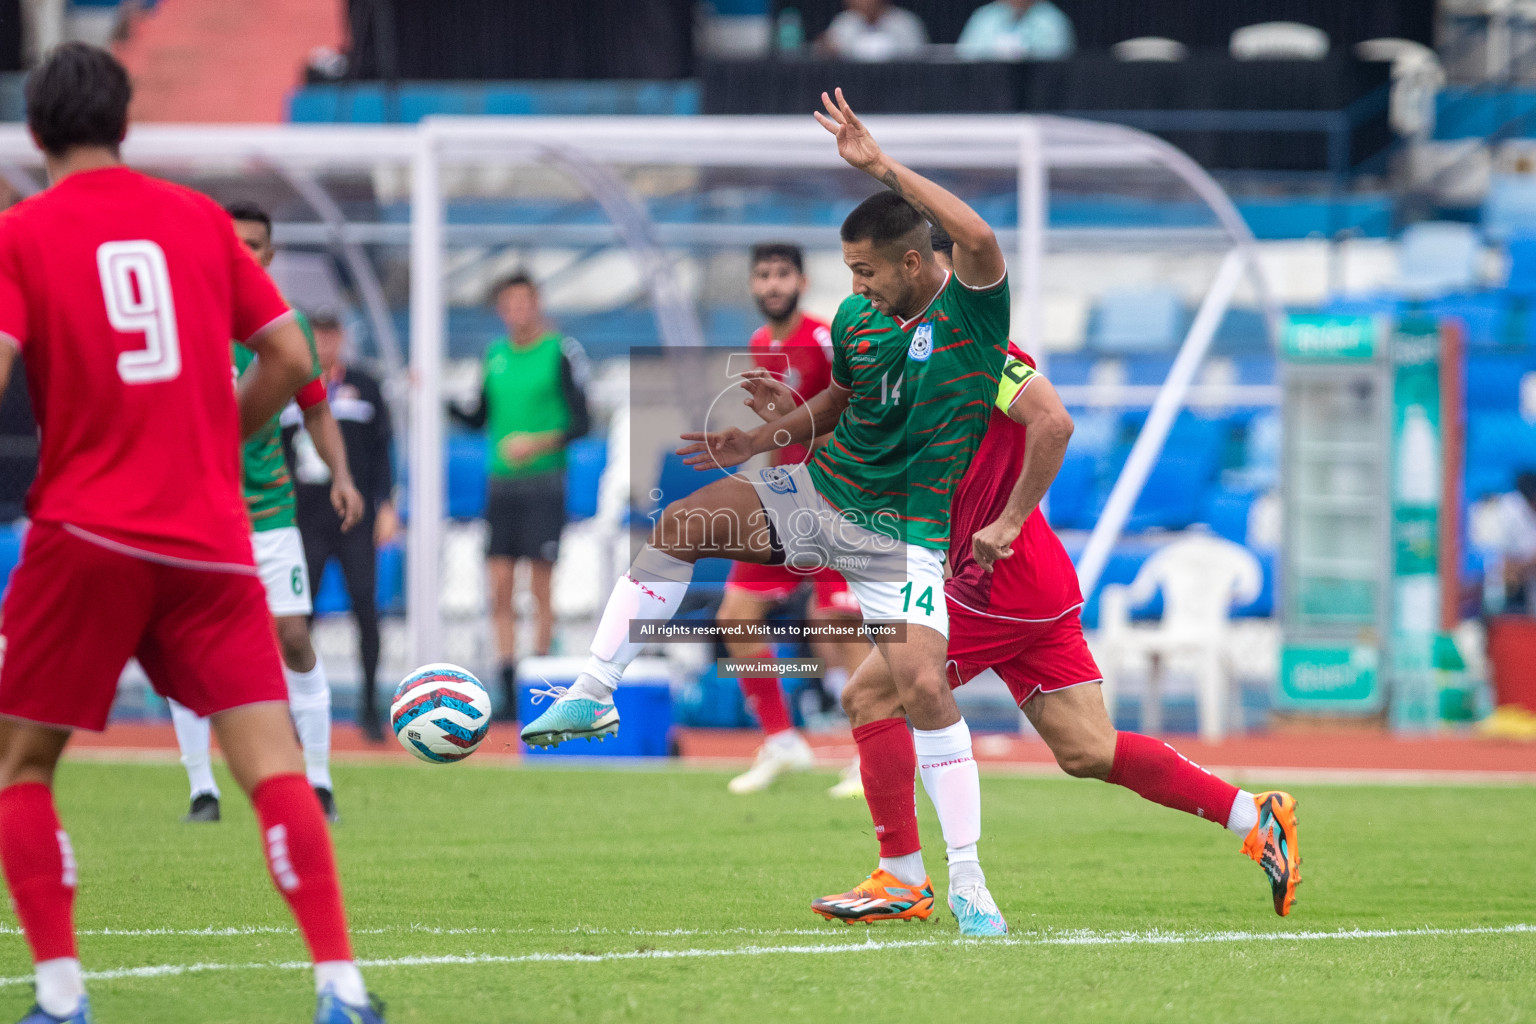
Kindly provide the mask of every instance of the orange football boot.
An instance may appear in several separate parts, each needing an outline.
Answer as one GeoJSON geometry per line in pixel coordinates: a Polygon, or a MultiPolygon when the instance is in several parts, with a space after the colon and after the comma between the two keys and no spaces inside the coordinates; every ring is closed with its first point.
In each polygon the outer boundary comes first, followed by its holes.
{"type": "Polygon", "coordinates": [[[869,877],[849,892],[826,896],[813,901],[812,910],[825,918],[850,923],[886,920],[927,919],[933,911],[934,895],[931,880],[926,877],[920,886],[910,886],[878,867],[869,877]]]}
{"type": "Polygon", "coordinates": [[[1290,794],[1280,791],[1267,791],[1254,796],[1258,812],[1258,821],[1244,841],[1241,851],[1261,866],[1270,880],[1275,911],[1279,916],[1287,916],[1295,902],[1297,886],[1301,883],[1296,801],[1290,794]]]}

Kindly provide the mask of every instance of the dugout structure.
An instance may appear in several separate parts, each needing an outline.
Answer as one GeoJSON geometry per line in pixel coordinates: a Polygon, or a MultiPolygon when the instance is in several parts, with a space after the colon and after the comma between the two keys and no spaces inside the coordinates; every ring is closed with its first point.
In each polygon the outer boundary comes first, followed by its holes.
{"type": "MultiPolygon", "coordinates": [[[[402,126],[142,126],[132,129],[123,154],[134,167],[201,186],[219,199],[269,196],[286,211],[275,229],[279,245],[327,253],[341,271],[380,363],[395,380],[408,480],[407,609],[412,663],[440,661],[445,655],[441,550],[445,524],[443,375],[450,311],[476,258],[510,247],[622,250],[655,326],[645,343],[693,347],[709,340],[699,314],[711,255],[766,238],[789,238],[830,256],[837,249],[836,218],[814,211],[850,207],[876,186],[841,161],[828,134],[809,117],[433,118],[402,126]],[[576,215],[532,222],[522,214],[519,180],[551,177],[580,201],[576,215]],[[493,179],[503,199],[463,216],[465,182],[493,179]],[[723,190],[746,198],[723,217],[686,200],[723,190]]],[[[1093,591],[1223,318],[1242,288],[1263,314],[1273,340],[1280,313],[1263,281],[1251,232],[1218,183],[1182,152],[1147,133],[1104,122],[1033,116],[922,117],[874,116],[865,120],[889,153],[979,203],[1010,255],[1016,341],[1045,362],[1048,261],[1061,253],[1198,249],[1211,255],[1215,273],[1201,284],[1197,310],[1079,561],[1084,593],[1093,591]]],[[[34,192],[42,185],[41,160],[21,125],[0,129],[0,177],[18,194],[34,192]]]]}

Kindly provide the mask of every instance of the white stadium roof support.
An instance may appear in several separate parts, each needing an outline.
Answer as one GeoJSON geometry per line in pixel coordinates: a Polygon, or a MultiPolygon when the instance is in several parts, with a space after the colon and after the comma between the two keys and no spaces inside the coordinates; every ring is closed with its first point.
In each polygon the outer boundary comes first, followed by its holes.
{"type": "MultiPolygon", "coordinates": [[[[700,336],[697,321],[641,203],[606,192],[615,166],[655,165],[729,168],[838,170],[844,167],[824,129],[807,117],[553,118],[431,118],[412,126],[140,126],[131,131],[123,153],[133,165],[171,173],[196,167],[271,172],[302,182],[322,224],[316,236],[333,245],[355,274],[361,268],[356,243],[397,238],[390,225],[340,223],[341,209],[311,175],[392,165],[411,168],[410,254],[411,266],[409,447],[411,528],[409,534],[407,597],[412,657],[417,664],[438,660],[445,649],[439,597],[443,506],[443,413],[439,387],[446,340],[445,249],[450,232],[442,183],[444,164],[471,162],[552,163],[588,189],[604,189],[599,204],[642,267],[663,343],[694,344],[700,336]]],[[[1123,126],[1086,120],[1025,116],[875,116],[866,118],[874,134],[895,157],[920,169],[1013,171],[1017,174],[1020,221],[1017,231],[998,234],[1016,245],[1013,285],[1026,350],[1041,352],[1042,273],[1047,247],[1051,171],[1141,169],[1163,172],[1180,182],[1210,209],[1225,255],[1082,556],[1078,574],[1086,596],[1093,591],[1238,285],[1247,277],[1263,307],[1273,337],[1280,312],[1262,278],[1251,233],[1220,185],[1184,153],[1151,135],[1123,126]]],[[[14,187],[41,180],[39,156],[22,126],[0,127],[0,176],[14,187]]],[[[371,318],[386,317],[370,270],[359,274],[371,318]]]]}

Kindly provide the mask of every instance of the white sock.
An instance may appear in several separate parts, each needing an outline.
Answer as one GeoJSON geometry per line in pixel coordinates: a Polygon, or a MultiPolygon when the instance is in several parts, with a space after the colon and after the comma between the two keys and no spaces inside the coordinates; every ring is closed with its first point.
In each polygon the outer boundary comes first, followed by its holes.
{"type": "Polygon", "coordinates": [[[168,701],[173,725],[181,755],[181,761],[188,774],[192,798],[204,793],[212,793],[216,798],[221,794],[212,773],[210,746],[210,722],[175,701],[168,701]]]}
{"type": "Polygon", "coordinates": [[[966,722],[962,719],[951,726],[936,730],[913,730],[913,737],[922,783],[938,815],[951,864],[977,861],[975,846],[981,835],[981,807],[978,770],[973,757],[970,733],[966,722]]]}
{"type": "Polygon", "coordinates": [[[330,988],[341,1001],[355,1007],[365,1006],[368,1001],[367,992],[360,972],[354,961],[336,961],[317,962],[314,966],[315,983],[317,995],[330,988]]]}
{"type": "Polygon", "coordinates": [[[646,644],[630,640],[630,622],[636,619],[667,621],[672,618],[687,591],[694,569],[693,563],[680,560],[647,544],[642,547],[628,573],[617,582],[605,608],[590,649],[591,655],[580,677],[570,689],[571,695],[607,702],[617,687],[625,669],[646,644]]]}
{"type": "Polygon", "coordinates": [[[806,743],[797,729],[789,728],[765,737],[765,744],[780,750],[789,750],[802,746],[806,743]]]}
{"type": "Polygon", "coordinates": [[[1226,828],[1244,839],[1258,822],[1258,810],[1253,794],[1240,790],[1234,799],[1228,818],[1226,828]]]}
{"type": "Polygon", "coordinates": [[[893,858],[880,857],[878,866],[907,885],[919,886],[928,878],[920,850],[910,854],[893,858]]]}
{"type": "Polygon", "coordinates": [[[302,747],[307,779],[313,787],[333,788],[329,762],[331,739],[331,692],[323,664],[317,657],[314,667],[305,673],[285,668],[284,673],[287,683],[291,715],[302,747]]]}
{"type": "Polygon", "coordinates": [[[46,1012],[57,1017],[67,1017],[73,1015],[85,994],[80,960],[73,958],[57,958],[35,964],[36,1003],[46,1012]]]}

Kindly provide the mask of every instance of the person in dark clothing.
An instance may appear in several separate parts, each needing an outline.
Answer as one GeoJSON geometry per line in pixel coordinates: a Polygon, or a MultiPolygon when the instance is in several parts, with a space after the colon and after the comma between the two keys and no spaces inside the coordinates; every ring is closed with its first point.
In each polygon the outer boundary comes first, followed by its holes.
{"type": "Polygon", "coordinates": [[[498,283],[493,293],[496,309],[508,332],[492,341],[485,352],[483,384],[478,406],[468,411],[450,403],[449,414],[471,429],[488,431],[487,549],[491,608],[503,695],[500,718],[514,717],[516,704],[517,619],[512,604],[517,561],[525,559],[531,563],[531,590],[536,603],[534,653],[548,654],[553,630],[551,579],[565,517],[566,444],[588,432],[590,424],[585,392],[589,364],[578,342],[551,329],[542,315],[536,283],[520,272],[498,283]]]}
{"type": "Polygon", "coordinates": [[[310,317],[332,412],[340,426],[356,484],[366,500],[366,515],[353,529],[343,532],[329,500],[330,475],[292,406],[283,415],[283,441],[295,484],[298,524],[303,540],[309,577],[317,589],[325,566],[333,556],[340,562],[358,629],[362,675],[357,720],[366,738],[377,742],[383,739],[376,694],[376,677],[380,651],[380,635],[376,599],[376,547],[392,540],[399,527],[392,501],[394,479],[391,458],[392,430],[390,415],[378,382],[366,372],[346,364],[343,357],[345,333],[334,315],[322,313],[310,317]]]}
{"type": "MultiPolygon", "coordinates": [[[[14,372],[0,399],[0,522],[11,522],[24,516],[26,496],[37,473],[39,453],[39,438],[25,373],[14,372]]],[[[17,368],[21,368],[21,357],[17,356],[17,368]]]]}

